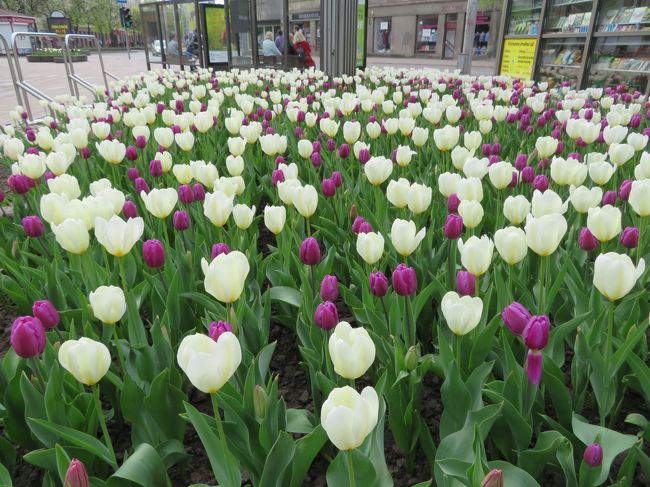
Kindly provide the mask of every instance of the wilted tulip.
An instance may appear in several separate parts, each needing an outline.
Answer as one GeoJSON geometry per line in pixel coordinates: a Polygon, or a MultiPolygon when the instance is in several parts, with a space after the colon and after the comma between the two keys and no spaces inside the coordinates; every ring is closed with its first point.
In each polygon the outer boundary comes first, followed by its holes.
{"type": "Polygon", "coordinates": [[[228,381],[236,371],[242,360],[241,346],[236,336],[231,332],[226,331],[219,335],[218,340],[214,340],[207,335],[199,334],[188,335],[182,340],[177,353],[177,362],[194,387],[205,393],[213,394],[219,391],[228,381]]]}
{"type": "Polygon", "coordinates": [[[333,332],[330,336],[328,346],[329,353],[336,373],[342,377],[348,379],[356,379],[362,376],[374,362],[375,356],[375,346],[367,331],[363,327],[352,328],[348,322],[342,321],[336,325],[333,332]]]}
{"type": "Polygon", "coordinates": [[[204,259],[201,260],[201,265],[205,276],[204,281],[205,290],[219,301],[226,304],[232,303],[240,297],[245,285],[246,278],[250,270],[250,266],[246,257],[241,251],[233,251],[227,254],[223,253],[216,257],[209,263],[204,259]]]}
{"type": "Polygon", "coordinates": [[[58,358],[61,366],[73,375],[76,380],[85,385],[93,385],[99,382],[109,370],[111,362],[111,358],[108,348],[102,343],[83,336],[78,340],[68,340],[61,345],[58,352],[58,358]]]}
{"type": "Polygon", "coordinates": [[[330,440],[339,450],[350,450],[359,447],[376,426],[378,418],[379,400],[376,391],[370,386],[365,387],[360,394],[349,386],[336,388],[331,391],[321,410],[321,423],[330,440]]]}

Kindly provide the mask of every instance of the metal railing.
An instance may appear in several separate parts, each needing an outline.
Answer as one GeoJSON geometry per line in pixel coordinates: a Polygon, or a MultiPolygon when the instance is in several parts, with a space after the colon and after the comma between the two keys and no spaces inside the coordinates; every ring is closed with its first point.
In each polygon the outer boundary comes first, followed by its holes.
{"type": "Polygon", "coordinates": [[[10,73],[18,104],[23,105],[21,94],[20,90],[17,84],[17,78],[15,69],[15,65],[13,55],[13,51],[9,44],[3,35],[0,35],[0,44],[2,44],[5,54],[6,55],[10,73]]]}
{"type": "Polygon", "coordinates": [[[26,37],[47,38],[58,39],[57,34],[44,32],[14,32],[11,36],[11,48],[8,52],[8,61],[11,66],[13,60],[14,68],[14,85],[19,103],[23,105],[28,115],[30,121],[33,119],[30,103],[27,95],[30,94],[39,99],[54,103],[54,99],[49,96],[24,79],[18,54],[17,43],[18,37],[22,38],[26,37]]]}
{"type": "Polygon", "coordinates": [[[82,86],[95,94],[95,86],[75,73],[74,68],[73,55],[70,46],[70,41],[77,39],[84,39],[92,41],[97,52],[100,64],[102,77],[104,82],[105,89],[109,90],[107,75],[117,81],[118,78],[106,70],[104,66],[101,50],[98,40],[94,35],[82,34],[66,34],[64,41],[65,48],[64,51],[64,62],[71,93],[73,96],[80,97],[78,86],[82,86]]]}

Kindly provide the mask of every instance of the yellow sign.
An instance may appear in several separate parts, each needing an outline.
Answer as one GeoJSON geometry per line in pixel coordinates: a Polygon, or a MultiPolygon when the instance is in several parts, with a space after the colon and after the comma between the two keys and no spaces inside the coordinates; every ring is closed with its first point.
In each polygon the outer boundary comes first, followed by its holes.
{"type": "Polygon", "coordinates": [[[500,70],[500,75],[522,78],[528,80],[532,78],[532,73],[534,62],[537,38],[515,38],[513,39],[505,39],[500,70]]]}

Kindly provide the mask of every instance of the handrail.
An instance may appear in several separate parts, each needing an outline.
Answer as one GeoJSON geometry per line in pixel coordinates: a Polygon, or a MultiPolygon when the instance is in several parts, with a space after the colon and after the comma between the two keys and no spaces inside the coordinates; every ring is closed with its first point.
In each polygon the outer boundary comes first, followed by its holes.
{"type": "Polygon", "coordinates": [[[31,94],[37,98],[51,102],[55,101],[53,99],[32,85],[28,82],[24,80],[18,54],[17,43],[17,38],[20,37],[53,38],[58,38],[57,34],[46,32],[14,32],[11,36],[11,46],[15,63],[15,70],[16,80],[14,84],[15,89],[21,88],[26,95],[22,98],[22,102],[30,119],[33,118],[30,104],[28,98],[27,93],[31,94]]]}
{"type": "Polygon", "coordinates": [[[66,62],[66,71],[71,92],[72,95],[79,97],[79,91],[77,85],[80,85],[92,92],[95,93],[95,89],[93,85],[86,80],[75,74],[74,69],[74,64],[72,61],[72,55],[70,49],[70,40],[75,39],[85,39],[93,41],[95,47],[99,58],[101,70],[105,88],[107,91],[109,87],[107,79],[107,74],[112,77],[115,77],[105,70],[99,42],[94,35],[86,34],[66,34],[64,40],[65,49],[64,50],[64,58],[66,62]]]}
{"type": "Polygon", "coordinates": [[[0,42],[3,46],[6,55],[12,81],[16,95],[18,105],[23,105],[22,99],[19,87],[17,85],[17,79],[16,75],[15,66],[14,54],[13,50],[3,35],[0,35],[0,42]]]}

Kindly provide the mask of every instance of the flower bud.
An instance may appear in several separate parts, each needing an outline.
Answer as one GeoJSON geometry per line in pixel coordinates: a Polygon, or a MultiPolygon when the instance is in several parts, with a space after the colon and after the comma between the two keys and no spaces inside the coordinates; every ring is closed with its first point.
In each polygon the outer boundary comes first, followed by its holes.
{"type": "Polygon", "coordinates": [[[127,169],[127,175],[129,179],[129,180],[134,181],[139,177],[140,177],[139,170],[135,167],[131,167],[127,169]]]}
{"type": "Polygon", "coordinates": [[[7,184],[12,191],[17,194],[26,194],[33,185],[32,180],[28,177],[24,175],[20,174],[13,174],[7,179],[7,184]]]}
{"type": "Polygon", "coordinates": [[[588,445],[583,455],[583,459],[586,464],[592,467],[598,467],[602,464],[603,456],[603,451],[602,446],[598,443],[593,443],[588,445]]]}
{"type": "Polygon", "coordinates": [[[225,243],[217,243],[212,246],[211,253],[211,258],[213,259],[217,257],[217,256],[221,254],[225,254],[227,255],[230,251],[229,246],[225,243]]]}
{"type": "Polygon", "coordinates": [[[317,240],[313,237],[307,237],[302,243],[300,247],[299,252],[300,258],[303,264],[308,265],[315,265],[319,263],[321,258],[321,254],[319,245],[317,240]]]}
{"type": "Polygon", "coordinates": [[[338,281],[336,275],[325,275],[321,282],[320,294],[322,301],[334,301],[339,297],[338,281]]]}
{"type": "Polygon", "coordinates": [[[162,267],[165,261],[165,252],[164,248],[162,244],[159,240],[151,239],[144,242],[143,247],[143,260],[149,267],[154,268],[158,268],[162,267]]]}
{"type": "Polygon", "coordinates": [[[620,242],[625,248],[632,249],[638,247],[639,237],[639,229],[635,227],[626,227],[623,231],[620,238],[620,242]]]}
{"type": "Polygon", "coordinates": [[[65,476],[64,483],[63,482],[64,487],[90,487],[90,483],[89,478],[84,465],[80,460],[76,459],[72,459],[65,476]]]}
{"type": "Polygon", "coordinates": [[[417,277],[414,269],[401,262],[393,272],[392,277],[392,283],[393,287],[397,293],[402,296],[408,296],[414,293],[417,288],[417,277]]]}
{"type": "Polygon", "coordinates": [[[481,484],[481,487],[503,487],[503,474],[502,470],[498,469],[493,469],[485,476],[481,484]]]}
{"type": "Polygon", "coordinates": [[[26,235],[32,238],[37,238],[43,235],[45,229],[40,217],[35,215],[30,215],[32,216],[27,216],[22,219],[22,226],[26,235]]]}
{"type": "Polygon", "coordinates": [[[192,189],[188,184],[183,184],[178,187],[178,191],[179,199],[183,204],[189,204],[193,202],[193,194],[192,189]]]}
{"type": "Polygon", "coordinates": [[[528,309],[516,301],[505,307],[501,314],[502,319],[507,327],[514,335],[521,336],[532,316],[528,309]]]}
{"type": "Polygon", "coordinates": [[[632,187],[633,180],[624,180],[621,184],[618,191],[618,197],[623,201],[627,201],[629,197],[632,187]]]}
{"type": "Polygon", "coordinates": [[[527,347],[534,350],[541,350],[547,345],[548,341],[549,329],[550,323],[548,317],[544,315],[538,315],[536,316],[532,316],[523,330],[522,337],[527,347]]]}
{"type": "Polygon", "coordinates": [[[343,182],[343,178],[341,172],[337,171],[333,171],[331,175],[331,179],[337,188],[342,186],[343,182]]]}
{"type": "Polygon", "coordinates": [[[149,193],[150,189],[145,179],[141,177],[139,177],[134,180],[136,193],[139,194],[142,192],[149,193]]]}
{"type": "Polygon", "coordinates": [[[544,175],[541,174],[534,177],[533,184],[534,189],[538,190],[542,192],[546,191],[547,190],[549,186],[549,182],[548,178],[544,175]]]}
{"type": "Polygon", "coordinates": [[[458,271],[456,278],[456,287],[457,291],[460,296],[474,296],[476,289],[476,279],[474,275],[467,271],[458,271]]]}
{"type": "Polygon", "coordinates": [[[352,227],[352,231],[356,234],[360,233],[360,226],[367,221],[364,218],[360,216],[356,216],[353,222],[352,227]]]}
{"type": "Polygon", "coordinates": [[[210,324],[209,331],[209,336],[216,342],[221,335],[226,332],[233,332],[233,328],[231,324],[225,321],[219,320],[221,321],[214,321],[210,324]]]}
{"type": "Polygon", "coordinates": [[[137,207],[134,202],[128,200],[124,202],[124,203],[122,211],[123,215],[128,218],[126,219],[132,218],[136,218],[138,215],[137,207]]]}
{"type": "Polygon", "coordinates": [[[268,396],[264,389],[258,384],[255,387],[253,395],[253,401],[255,416],[261,419],[264,419],[266,415],[266,408],[268,396]]]}
{"type": "Polygon", "coordinates": [[[542,373],[543,359],[543,355],[537,350],[529,350],[528,352],[525,370],[526,373],[530,382],[535,385],[539,384],[541,377],[542,373]]]}
{"type": "Polygon", "coordinates": [[[176,210],[173,216],[173,225],[176,230],[183,231],[189,228],[190,224],[190,220],[189,215],[186,211],[182,210],[176,210]]]}
{"type": "Polygon", "coordinates": [[[126,156],[127,160],[132,161],[136,160],[138,158],[137,149],[129,144],[126,149],[126,156]]]}
{"type": "Polygon", "coordinates": [[[279,169],[277,169],[272,171],[272,187],[276,187],[278,183],[286,181],[285,180],[285,176],[283,171],[279,169]]]}
{"type": "Polygon", "coordinates": [[[599,243],[598,239],[597,239],[587,227],[583,227],[579,233],[578,242],[581,249],[588,252],[593,250],[598,247],[599,243]]]}
{"type": "Polygon", "coordinates": [[[202,184],[200,183],[196,183],[192,186],[193,198],[196,201],[203,201],[205,198],[205,190],[202,184]]]}
{"type": "Polygon", "coordinates": [[[317,326],[323,329],[329,330],[335,327],[339,321],[337,309],[335,304],[330,301],[326,301],[326,302],[319,304],[316,309],[314,315],[314,320],[317,326]]]}
{"type": "Polygon", "coordinates": [[[617,195],[616,191],[607,191],[603,194],[602,203],[603,206],[608,205],[615,206],[616,204],[617,195]]]}
{"type": "Polygon", "coordinates": [[[60,318],[58,311],[50,301],[46,300],[40,300],[33,303],[32,310],[34,317],[40,321],[44,328],[51,329],[58,325],[60,318]]]}
{"type": "Polygon", "coordinates": [[[459,206],[461,202],[457,194],[455,193],[451,193],[453,194],[450,194],[447,200],[447,208],[449,213],[457,213],[458,209],[459,206]]]}
{"type": "Polygon", "coordinates": [[[328,179],[323,179],[322,184],[322,191],[324,196],[329,197],[333,197],[335,194],[336,190],[336,186],[332,179],[326,178],[328,179]]]}
{"type": "Polygon", "coordinates": [[[388,288],[388,281],[386,276],[380,271],[377,271],[370,274],[369,279],[370,290],[373,295],[377,297],[381,298],[386,295],[388,288]]]}
{"type": "Polygon", "coordinates": [[[10,342],[16,354],[23,358],[33,358],[43,352],[46,343],[45,330],[43,325],[38,318],[30,316],[23,316],[15,319],[12,325],[10,337],[10,342]]]}
{"type": "Polygon", "coordinates": [[[521,171],[521,179],[523,183],[525,183],[529,184],[533,183],[535,177],[535,173],[534,168],[530,166],[525,166],[521,171]]]}
{"type": "Polygon", "coordinates": [[[459,215],[453,214],[448,214],[444,226],[444,234],[447,239],[452,240],[459,238],[462,234],[463,230],[463,219],[459,215]]]}
{"type": "Polygon", "coordinates": [[[411,346],[408,350],[405,356],[405,364],[406,368],[410,371],[414,370],[417,366],[419,361],[419,355],[415,346],[411,346]]]}

